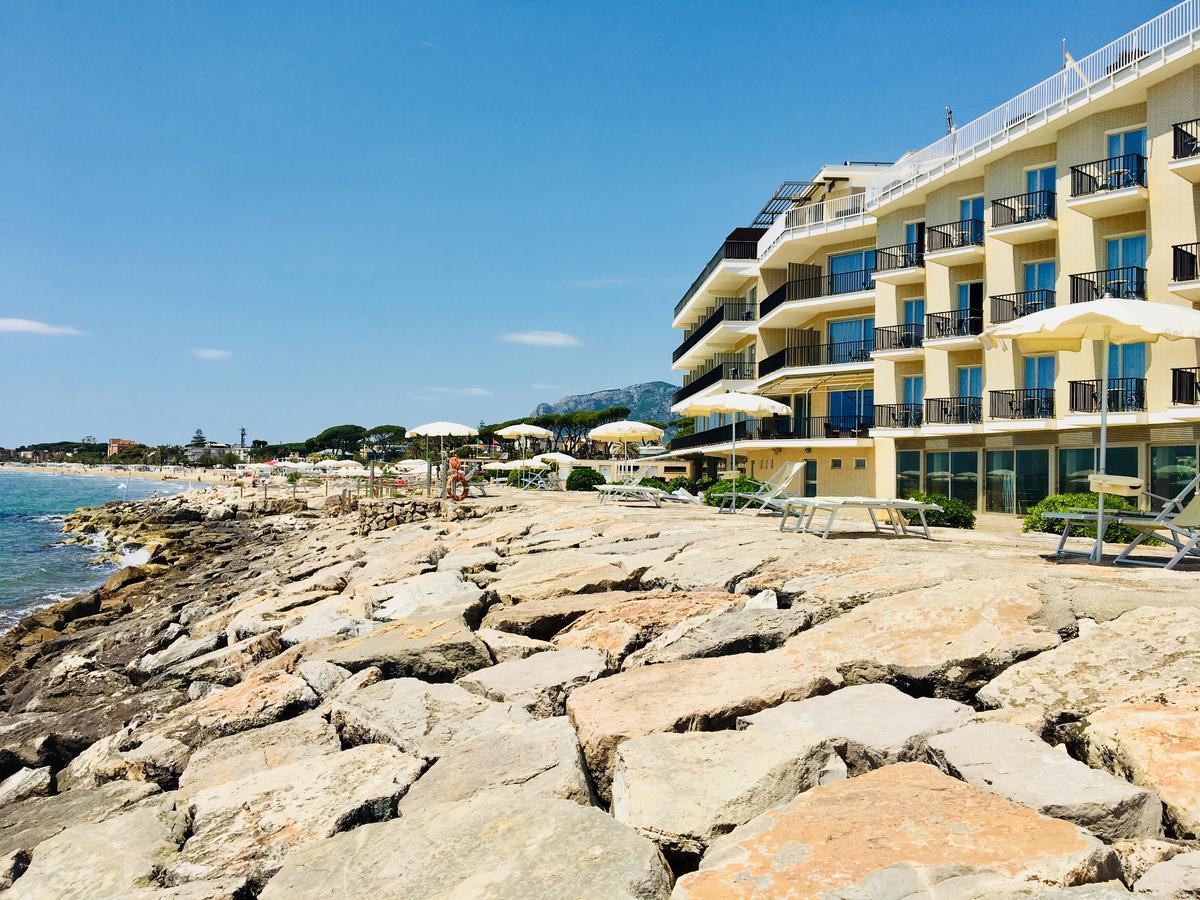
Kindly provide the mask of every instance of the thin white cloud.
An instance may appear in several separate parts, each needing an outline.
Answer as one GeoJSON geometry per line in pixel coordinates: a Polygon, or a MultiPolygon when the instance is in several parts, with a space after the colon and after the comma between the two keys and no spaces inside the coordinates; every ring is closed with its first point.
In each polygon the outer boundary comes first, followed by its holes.
{"type": "Polygon", "coordinates": [[[558,385],[541,382],[535,382],[529,385],[530,389],[535,390],[563,390],[564,388],[558,385]]]}
{"type": "Polygon", "coordinates": [[[578,338],[565,332],[557,331],[532,330],[521,332],[506,333],[498,336],[499,341],[535,346],[548,347],[571,347],[578,346],[582,343],[578,338]]]}
{"type": "Polygon", "coordinates": [[[80,335],[84,333],[73,327],[61,325],[54,325],[34,320],[15,318],[0,318],[0,333],[23,333],[54,336],[59,335],[80,335]]]}
{"type": "Polygon", "coordinates": [[[200,359],[212,361],[224,361],[232,358],[233,354],[231,351],[225,349],[211,348],[198,348],[192,350],[192,354],[196,357],[200,359]]]}
{"type": "Polygon", "coordinates": [[[428,389],[432,392],[442,394],[451,394],[463,396],[482,397],[488,397],[493,396],[493,392],[487,389],[479,387],[464,387],[460,388],[442,387],[433,387],[428,389]]]}

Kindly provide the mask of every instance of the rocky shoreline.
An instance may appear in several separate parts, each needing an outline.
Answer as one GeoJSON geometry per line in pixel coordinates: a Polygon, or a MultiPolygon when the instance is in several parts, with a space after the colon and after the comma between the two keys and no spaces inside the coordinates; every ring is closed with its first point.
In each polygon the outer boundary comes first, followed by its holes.
{"type": "Polygon", "coordinates": [[[11,897],[259,898],[352,897],[936,897],[1197,896],[1200,883],[1200,578],[1194,573],[1125,572],[1046,563],[1031,541],[978,534],[935,543],[869,538],[832,543],[776,531],[769,520],[717,516],[711,509],[601,508],[585,495],[531,495],[512,491],[459,506],[421,498],[375,501],[303,496],[265,501],[221,489],[78,511],[64,525],[71,533],[145,550],[145,563],[118,571],[100,589],[33,613],[0,640],[0,884],[11,897]]]}

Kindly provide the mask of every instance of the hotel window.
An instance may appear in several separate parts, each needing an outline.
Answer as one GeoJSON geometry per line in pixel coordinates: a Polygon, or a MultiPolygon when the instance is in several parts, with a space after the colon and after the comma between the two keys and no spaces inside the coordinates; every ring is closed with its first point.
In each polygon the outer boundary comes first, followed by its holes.
{"type": "Polygon", "coordinates": [[[1024,291],[1055,290],[1056,264],[1052,259],[1045,261],[1033,262],[1024,264],[1024,291]]]}
{"type": "Polygon", "coordinates": [[[828,322],[828,341],[830,345],[829,362],[835,364],[870,361],[869,355],[874,345],[874,316],[864,318],[828,322]]]}
{"type": "Polygon", "coordinates": [[[1109,351],[1109,379],[1121,378],[1140,379],[1145,378],[1146,366],[1146,343],[1135,343],[1122,345],[1110,344],[1109,351]]]}
{"type": "Polygon", "coordinates": [[[903,324],[910,325],[918,325],[923,324],[925,315],[925,301],[922,297],[904,301],[904,307],[903,324]]]}
{"type": "MultiPolygon", "coordinates": [[[[1150,472],[1149,491],[1159,497],[1170,499],[1179,494],[1198,473],[1198,459],[1197,446],[1193,444],[1155,446],[1150,447],[1149,464],[1150,472]]],[[[1156,505],[1161,506],[1161,501],[1156,501],[1156,505]]]]}
{"type": "Polygon", "coordinates": [[[958,397],[982,398],[982,390],[983,370],[981,366],[960,366],[957,370],[958,397]]]}
{"type": "Polygon", "coordinates": [[[828,261],[830,277],[830,294],[841,294],[871,289],[873,283],[871,274],[875,268],[875,249],[869,249],[829,256],[828,261]]]}
{"type": "Polygon", "coordinates": [[[857,470],[865,470],[867,467],[867,460],[864,458],[854,458],[854,468],[857,470]]]}
{"type": "Polygon", "coordinates": [[[982,220],[984,209],[984,199],[981,195],[980,197],[965,198],[960,201],[960,220],[982,220]]]}
{"type": "MultiPolygon", "coordinates": [[[[1058,493],[1089,493],[1091,489],[1087,477],[1098,470],[1098,448],[1090,447],[1075,449],[1059,449],[1058,454],[1058,493]]],[[[1106,464],[1106,473],[1132,477],[1138,477],[1138,447],[1134,446],[1111,447],[1107,449],[1106,464]]]]}
{"type": "Polygon", "coordinates": [[[1056,191],[1056,169],[1054,165],[1037,169],[1026,171],[1027,193],[1033,193],[1039,191],[1056,191]]]}
{"type": "Polygon", "coordinates": [[[1146,141],[1147,133],[1145,127],[1127,131],[1109,134],[1107,144],[1108,156],[1112,158],[1129,154],[1146,155],[1146,141]]]}
{"type": "Polygon", "coordinates": [[[986,452],[985,488],[985,507],[986,511],[1014,514],[1024,514],[1028,508],[1049,495],[1050,450],[1003,450],[986,452]]]}
{"type": "Polygon", "coordinates": [[[1040,389],[1047,390],[1054,388],[1055,360],[1054,355],[1040,355],[1036,356],[1025,356],[1024,361],[1024,387],[1028,390],[1040,389]]]}
{"type": "MultiPolygon", "coordinates": [[[[862,423],[870,421],[873,415],[873,389],[856,390],[830,391],[828,395],[828,420],[827,431],[831,428],[839,432],[858,429],[862,423]]],[[[825,436],[842,436],[828,434],[825,436]]]]}
{"type": "Polygon", "coordinates": [[[830,468],[836,470],[842,468],[842,460],[839,458],[835,458],[830,460],[830,468]]]}
{"type": "Polygon", "coordinates": [[[918,405],[923,404],[924,398],[924,375],[915,375],[913,376],[905,376],[902,381],[902,388],[903,404],[918,405]]]}
{"type": "Polygon", "coordinates": [[[973,508],[978,505],[979,452],[973,451],[949,451],[927,452],[925,456],[925,475],[926,493],[936,493],[960,500],[973,508]]]}
{"type": "Polygon", "coordinates": [[[896,463],[896,494],[898,498],[905,499],[920,491],[921,481],[921,451],[911,450],[913,451],[897,451],[895,455],[896,463]]]}
{"type": "Polygon", "coordinates": [[[910,222],[905,224],[905,244],[916,244],[918,248],[923,248],[924,240],[925,223],[921,221],[919,222],[910,222]]]}

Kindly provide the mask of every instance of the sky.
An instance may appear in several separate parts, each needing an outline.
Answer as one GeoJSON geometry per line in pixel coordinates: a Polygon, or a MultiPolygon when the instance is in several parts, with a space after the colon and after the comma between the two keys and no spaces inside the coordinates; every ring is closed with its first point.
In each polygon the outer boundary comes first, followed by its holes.
{"type": "Polygon", "coordinates": [[[680,381],[670,369],[672,307],[732,227],[747,225],[782,180],[807,180],[825,162],[890,159],[940,137],[948,104],[961,125],[1059,69],[1062,37],[1078,58],[1167,8],[1138,0],[1085,0],[936,3],[816,2],[277,3],[10,0],[0,5],[0,446],[95,436],[179,443],[200,426],[211,439],[301,440],[330,425],[498,421],[528,414],[539,401],[652,380],[680,381]]]}

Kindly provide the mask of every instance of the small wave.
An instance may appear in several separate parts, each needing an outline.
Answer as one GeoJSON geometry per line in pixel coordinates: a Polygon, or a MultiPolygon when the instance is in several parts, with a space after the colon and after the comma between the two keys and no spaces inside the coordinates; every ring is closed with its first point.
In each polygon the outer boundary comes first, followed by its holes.
{"type": "Polygon", "coordinates": [[[120,564],[121,568],[131,566],[142,565],[149,561],[151,555],[149,551],[142,548],[121,551],[120,564]]]}
{"type": "Polygon", "coordinates": [[[46,514],[44,515],[39,515],[31,516],[29,520],[36,522],[61,522],[65,521],[65,516],[58,514],[46,514]]]}

